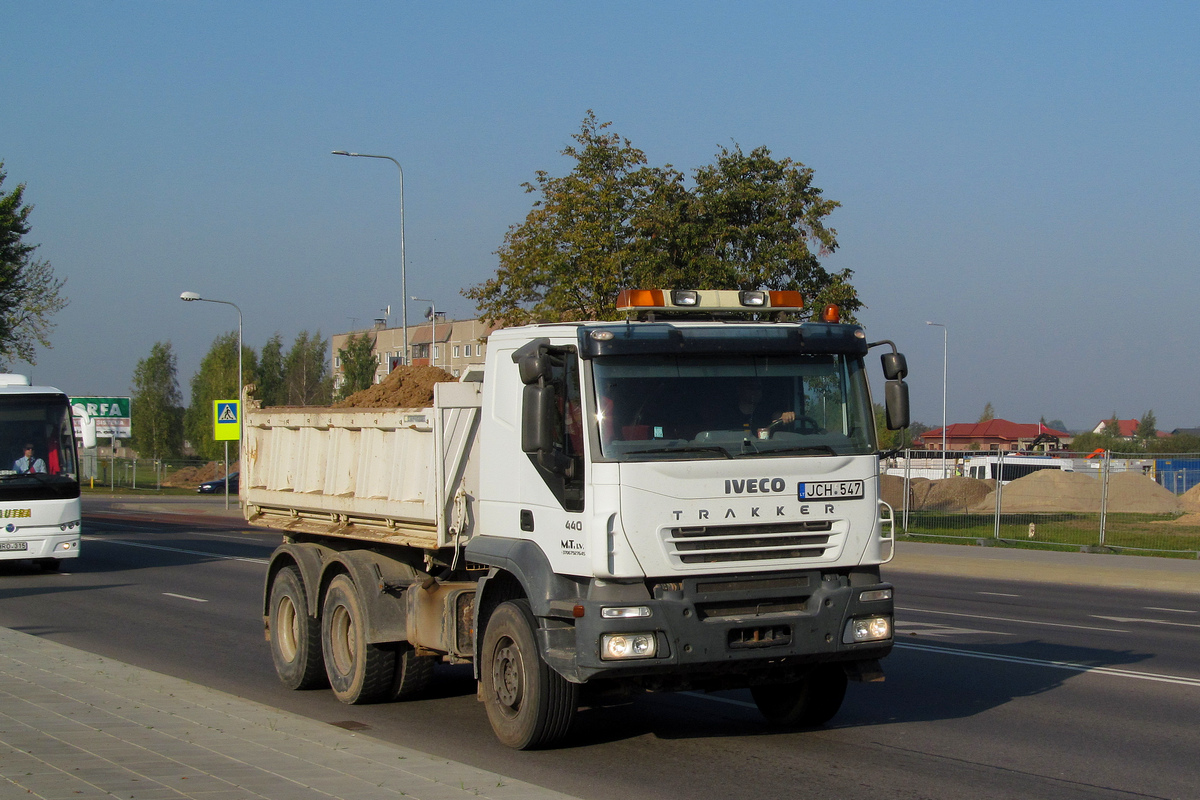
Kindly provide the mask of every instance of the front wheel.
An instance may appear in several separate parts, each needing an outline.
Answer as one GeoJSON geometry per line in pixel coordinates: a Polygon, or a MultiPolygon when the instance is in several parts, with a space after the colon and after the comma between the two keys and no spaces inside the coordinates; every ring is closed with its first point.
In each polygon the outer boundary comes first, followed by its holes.
{"type": "Polygon", "coordinates": [[[295,690],[323,687],[326,680],[321,650],[320,622],[309,613],[307,597],[301,575],[295,566],[288,566],[280,569],[272,581],[269,604],[269,639],[272,659],[278,675],[286,687],[295,690]]]}
{"type": "Polygon", "coordinates": [[[480,668],[483,700],[489,720],[497,737],[504,744],[519,750],[551,746],[565,737],[575,714],[578,700],[578,688],[550,668],[540,656],[535,639],[536,622],[526,599],[504,602],[491,614],[483,639],[480,668]]]}
{"type": "Polygon", "coordinates": [[[342,574],[335,577],[330,583],[322,610],[321,639],[327,676],[334,694],[341,702],[349,704],[364,704],[386,700],[392,691],[396,659],[395,650],[368,643],[366,639],[366,623],[364,611],[354,583],[348,575],[342,574]]]}
{"type": "Polygon", "coordinates": [[[816,666],[804,679],[788,683],[751,686],[751,693],[756,705],[769,724],[776,726],[814,727],[826,723],[836,715],[843,701],[847,686],[847,677],[843,668],[835,663],[816,666]]]}

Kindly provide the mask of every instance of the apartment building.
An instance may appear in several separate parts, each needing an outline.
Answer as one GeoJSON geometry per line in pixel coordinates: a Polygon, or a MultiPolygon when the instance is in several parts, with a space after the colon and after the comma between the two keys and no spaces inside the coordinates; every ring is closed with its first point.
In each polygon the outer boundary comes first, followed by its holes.
{"type": "MultiPolygon", "coordinates": [[[[487,336],[494,328],[485,326],[481,320],[446,320],[439,314],[437,319],[408,327],[409,363],[418,366],[431,365],[440,367],[457,377],[468,364],[483,364],[487,336]]],[[[371,337],[376,360],[375,383],[381,382],[395,367],[404,363],[404,327],[388,328],[385,320],[379,319],[372,328],[331,335],[332,360],[335,393],[344,379],[339,351],[345,348],[351,335],[371,337]]]]}

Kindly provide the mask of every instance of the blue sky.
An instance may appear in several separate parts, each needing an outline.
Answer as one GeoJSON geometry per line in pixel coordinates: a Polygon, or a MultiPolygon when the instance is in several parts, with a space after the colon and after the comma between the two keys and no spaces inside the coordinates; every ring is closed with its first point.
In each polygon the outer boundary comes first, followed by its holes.
{"type": "MultiPolygon", "coordinates": [[[[1200,425],[1200,372],[1197,368],[1200,229],[1200,6],[1182,3],[585,3],[9,2],[0,4],[6,59],[0,94],[0,152],[11,186],[25,181],[39,257],[51,261],[71,300],[32,374],[75,395],[126,395],[136,363],[157,340],[173,343],[183,390],[216,335],[237,327],[232,308],[178,301],[184,289],[241,306],[247,343],[259,348],[277,330],[288,344],[302,328],[327,335],[365,326],[388,305],[400,319],[398,171],[387,161],[332,157],[337,149],[391,155],[404,166],[408,290],[459,319],[475,314],[460,290],[489,278],[506,228],[522,221],[533,199],[520,188],[539,168],[561,175],[571,164],[559,154],[590,108],[651,160],[687,171],[711,162],[720,145],[765,146],[815,169],[815,183],[843,206],[829,218],[841,245],[825,266],[853,269],[871,338],[892,338],[908,356],[915,419],[941,424],[943,335],[927,319],[949,326],[949,421],[974,421],[990,401],[999,416],[1020,422],[1059,418],[1075,429],[1154,410],[1161,429],[1200,425]]],[[[411,323],[427,306],[410,303],[411,323]]]]}

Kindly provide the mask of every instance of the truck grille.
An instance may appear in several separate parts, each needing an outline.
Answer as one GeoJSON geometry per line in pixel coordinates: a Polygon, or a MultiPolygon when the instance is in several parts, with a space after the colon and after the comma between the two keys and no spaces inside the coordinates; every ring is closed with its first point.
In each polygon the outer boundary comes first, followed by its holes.
{"type": "Polygon", "coordinates": [[[828,549],[835,547],[832,520],[820,521],[746,525],[678,527],[665,530],[666,543],[673,556],[685,564],[698,564],[821,558],[828,549]]]}

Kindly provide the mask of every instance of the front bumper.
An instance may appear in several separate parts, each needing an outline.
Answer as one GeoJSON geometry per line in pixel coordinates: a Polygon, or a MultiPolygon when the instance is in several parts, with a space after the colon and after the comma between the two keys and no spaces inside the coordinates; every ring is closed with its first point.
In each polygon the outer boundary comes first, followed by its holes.
{"type": "Polygon", "coordinates": [[[51,558],[62,559],[79,557],[81,535],[78,530],[72,533],[62,533],[57,525],[49,527],[28,527],[6,534],[0,543],[0,560],[51,558]],[[9,546],[24,543],[24,549],[7,549],[9,546]]]}
{"type": "Polygon", "coordinates": [[[735,686],[800,677],[816,663],[835,661],[869,661],[887,656],[893,645],[891,626],[893,615],[892,586],[879,580],[878,571],[810,571],[746,576],[712,576],[632,586],[616,586],[594,581],[585,599],[573,601],[570,623],[564,616],[548,619],[539,632],[548,663],[571,681],[582,682],[601,679],[635,678],[651,688],[735,686]],[[615,660],[601,658],[601,636],[614,633],[630,635],[653,633],[655,644],[653,657],[615,660]],[[888,638],[856,643],[845,642],[847,625],[860,618],[886,618],[888,638]],[[630,618],[604,618],[602,609],[629,608],[646,609],[649,615],[630,618]]]}

